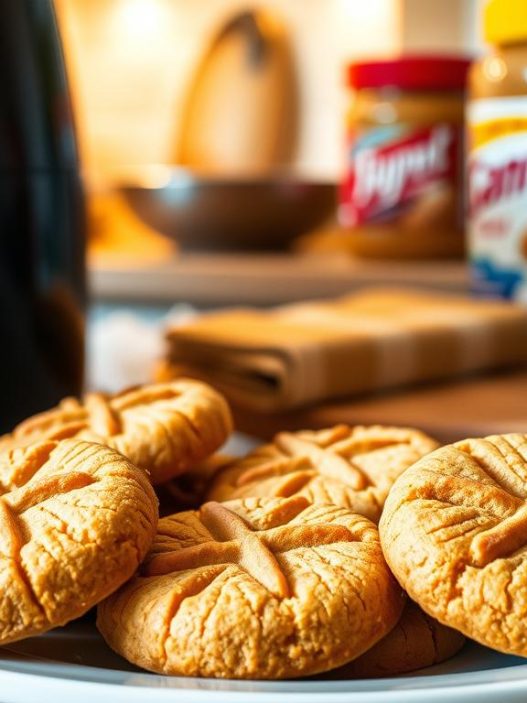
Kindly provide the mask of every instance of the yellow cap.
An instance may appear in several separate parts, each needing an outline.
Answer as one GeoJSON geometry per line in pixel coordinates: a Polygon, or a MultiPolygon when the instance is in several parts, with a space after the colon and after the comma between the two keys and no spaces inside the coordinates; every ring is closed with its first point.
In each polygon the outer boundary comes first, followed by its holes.
{"type": "Polygon", "coordinates": [[[523,42],[527,42],[527,0],[488,0],[484,10],[484,20],[483,25],[485,40],[496,45],[523,42]]]}

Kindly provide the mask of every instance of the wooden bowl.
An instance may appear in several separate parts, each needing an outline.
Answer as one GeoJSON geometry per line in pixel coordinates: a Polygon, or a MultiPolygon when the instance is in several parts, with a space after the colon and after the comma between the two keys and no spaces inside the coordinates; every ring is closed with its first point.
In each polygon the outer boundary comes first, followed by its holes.
{"type": "Polygon", "coordinates": [[[234,177],[201,176],[188,170],[175,168],[169,170],[162,179],[150,178],[127,180],[119,187],[133,211],[148,225],[167,237],[174,238],[184,250],[283,250],[296,237],[319,225],[334,212],[336,204],[336,184],[331,182],[306,180],[291,174],[250,178],[234,177]]]}

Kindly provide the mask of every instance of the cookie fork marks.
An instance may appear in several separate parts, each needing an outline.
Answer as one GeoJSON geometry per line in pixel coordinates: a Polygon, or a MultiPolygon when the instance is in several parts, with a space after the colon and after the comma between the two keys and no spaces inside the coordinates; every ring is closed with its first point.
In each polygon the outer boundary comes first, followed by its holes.
{"type": "Polygon", "coordinates": [[[13,511],[3,498],[0,498],[0,554],[7,559],[15,559],[21,549],[23,542],[21,535],[17,518],[17,514],[13,511]]]}
{"type": "Polygon", "coordinates": [[[527,505],[523,504],[514,514],[492,528],[478,534],[472,541],[470,547],[470,554],[474,564],[479,567],[484,567],[496,559],[509,555],[518,549],[527,544],[527,505]]]}
{"type": "Polygon", "coordinates": [[[56,441],[44,440],[23,448],[16,447],[6,452],[5,456],[0,456],[0,475],[5,475],[9,476],[10,482],[13,486],[19,487],[27,483],[48,459],[51,453],[56,447],[56,441]]]}
{"type": "Polygon", "coordinates": [[[16,440],[31,436],[38,433],[45,439],[57,440],[72,437],[82,431],[89,429],[101,437],[111,437],[122,432],[121,414],[123,410],[139,405],[178,397],[182,394],[172,389],[170,383],[158,386],[127,390],[116,396],[108,396],[102,393],[87,393],[82,402],[73,397],[66,398],[55,408],[34,416],[19,424],[15,429],[11,437],[16,440]]]}
{"type": "Polygon", "coordinates": [[[16,512],[20,513],[56,495],[67,493],[73,490],[83,488],[93,483],[95,479],[91,475],[84,472],[72,472],[60,474],[50,475],[33,481],[20,488],[16,489],[10,493],[2,497],[16,512]]]}
{"type": "Polygon", "coordinates": [[[85,396],[84,404],[88,414],[90,426],[95,433],[103,437],[110,437],[117,434],[121,431],[121,427],[117,413],[113,410],[107,397],[100,393],[90,393],[85,396]]]}
{"type": "Polygon", "coordinates": [[[370,484],[366,475],[356,466],[337,452],[330,446],[323,447],[315,442],[300,437],[292,433],[284,432],[277,434],[274,440],[275,444],[286,456],[277,458],[257,467],[249,468],[238,477],[236,484],[240,486],[253,481],[301,470],[307,477],[315,471],[328,478],[335,479],[347,484],[355,490],[362,490],[370,484]]]}
{"type": "Polygon", "coordinates": [[[428,475],[424,470],[425,479],[413,482],[412,499],[434,500],[454,506],[469,508],[489,512],[499,521],[495,526],[481,532],[472,539],[468,548],[471,562],[474,566],[484,567],[496,559],[509,555],[527,543],[527,504],[495,484],[484,484],[469,478],[458,476],[445,476],[432,472],[428,475]]]}
{"type": "Polygon", "coordinates": [[[200,511],[200,519],[214,539],[195,546],[157,555],[146,565],[145,576],[160,575],[176,571],[206,566],[232,563],[238,565],[274,595],[280,598],[290,597],[290,589],[287,580],[276,559],[275,554],[298,548],[354,540],[348,529],[340,525],[312,524],[291,525],[287,524],[265,530],[256,531],[251,529],[241,517],[221,504],[214,502],[210,502],[203,505],[200,511]]]}
{"type": "Polygon", "coordinates": [[[83,472],[73,472],[68,474],[51,475],[31,482],[5,495],[0,498],[0,554],[7,558],[14,559],[16,558],[23,544],[22,534],[18,520],[18,516],[25,511],[56,495],[67,493],[73,490],[85,487],[95,481],[92,476],[83,472]]]}

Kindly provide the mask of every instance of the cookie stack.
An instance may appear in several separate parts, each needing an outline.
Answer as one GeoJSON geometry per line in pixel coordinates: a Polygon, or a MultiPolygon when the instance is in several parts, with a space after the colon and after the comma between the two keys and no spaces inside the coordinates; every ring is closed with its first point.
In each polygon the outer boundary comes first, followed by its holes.
{"type": "Polygon", "coordinates": [[[97,626],[110,647],[136,665],[163,674],[230,678],[281,679],[327,673],[336,678],[396,675],[435,664],[458,652],[466,635],[494,648],[527,656],[526,599],[523,585],[527,576],[527,436],[511,435],[467,441],[439,449],[435,441],[417,430],[375,426],[282,433],[244,458],[232,459],[216,454],[233,430],[230,412],[223,397],[202,382],[179,380],[107,396],[92,393],[81,402],[68,398],[55,409],[29,419],[0,440],[0,519],[4,520],[0,538],[0,644],[35,635],[74,619],[98,603],[97,626]],[[163,513],[171,512],[158,521],[158,495],[163,513]]]}
{"type": "Polygon", "coordinates": [[[0,645],[47,631],[78,617],[108,596],[132,577],[147,554],[156,534],[158,519],[158,500],[152,485],[189,469],[221,446],[231,431],[230,413],[224,399],[209,387],[197,382],[179,381],[131,390],[111,398],[100,394],[89,394],[82,403],[72,398],[65,399],[57,408],[28,419],[0,441],[0,645]]]}

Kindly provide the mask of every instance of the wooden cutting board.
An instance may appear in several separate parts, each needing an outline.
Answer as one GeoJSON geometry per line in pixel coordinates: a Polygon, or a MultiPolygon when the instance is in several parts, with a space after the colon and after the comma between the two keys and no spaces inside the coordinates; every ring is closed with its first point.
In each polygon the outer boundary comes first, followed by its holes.
{"type": "Polygon", "coordinates": [[[241,12],[230,19],[214,38],[198,67],[183,110],[181,134],[174,158],[174,162],[201,171],[226,174],[259,173],[290,165],[296,145],[298,113],[296,75],[287,28],[274,12],[260,9],[241,12]]]}
{"type": "Polygon", "coordinates": [[[472,377],[460,382],[444,383],[402,391],[331,403],[278,415],[263,415],[239,408],[234,408],[236,426],[238,430],[268,440],[277,431],[327,427],[338,423],[357,424],[385,424],[418,427],[443,442],[447,443],[468,437],[517,431],[527,433],[527,370],[482,377],[472,377]]]}

